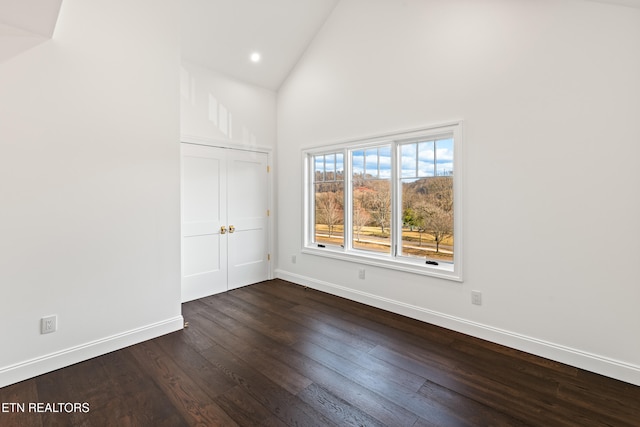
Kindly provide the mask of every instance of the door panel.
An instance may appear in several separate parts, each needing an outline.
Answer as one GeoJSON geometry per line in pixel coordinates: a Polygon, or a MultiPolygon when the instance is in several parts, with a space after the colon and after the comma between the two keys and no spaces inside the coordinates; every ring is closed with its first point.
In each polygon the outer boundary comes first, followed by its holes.
{"type": "Polygon", "coordinates": [[[229,246],[228,259],[229,275],[228,288],[232,289],[268,279],[268,248],[267,229],[268,219],[267,215],[268,195],[267,155],[263,153],[236,151],[230,154],[228,165],[228,218],[229,224],[235,227],[235,232],[229,235],[229,246]]]}
{"type": "Polygon", "coordinates": [[[260,245],[254,243],[262,237],[262,230],[247,230],[234,236],[229,240],[230,246],[230,252],[234,252],[234,256],[229,258],[232,260],[233,267],[238,268],[258,263],[262,263],[266,261],[266,253],[260,245]]]}
{"type": "Polygon", "coordinates": [[[223,202],[226,197],[226,162],[223,150],[187,144],[182,144],[182,301],[184,302],[221,292],[226,291],[227,271],[227,260],[226,235],[220,234],[220,227],[226,224],[226,209],[223,202]]]}
{"type": "Polygon", "coordinates": [[[184,251],[193,255],[185,258],[183,265],[183,274],[188,277],[194,275],[219,271],[224,268],[221,264],[220,239],[220,235],[205,235],[203,236],[190,236],[184,239],[184,251]]]}
{"type": "Polygon", "coordinates": [[[183,302],[226,291],[226,281],[220,278],[226,277],[226,263],[224,259],[227,256],[219,251],[219,237],[211,238],[208,236],[194,236],[183,240],[183,253],[188,253],[192,255],[183,260],[182,298],[183,302]]]}
{"type": "Polygon", "coordinates": [[[201,147],[183,146],[183,167],[183,198],[182,213],[185,223],[190,224],[221,218],[220,195],[221,158],[210,157],[215,153],[200,150],[201,147]]]}

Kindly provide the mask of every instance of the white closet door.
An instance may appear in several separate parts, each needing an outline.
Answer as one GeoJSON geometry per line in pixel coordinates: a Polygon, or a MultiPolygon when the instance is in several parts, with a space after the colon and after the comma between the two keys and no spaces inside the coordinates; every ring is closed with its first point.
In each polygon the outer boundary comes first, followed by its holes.
{"type": "Polygon", "coordinates": [[[268,279],[269,273],[268,246],[268,191],[267,154],[261,153],[196,145],[184,143],[182,147],[182,302],[189,301],[268,279]]]}
{"type": "Polygon", "coordinates": [[[228,288],[232,289],[268,279],[269,264],[268,255],[268,187],[267,154],[263,153],[234,150],[229,150],[227,168],[228,174],[227,189],[228,220],[230,231],[228,242],[228,288]]]}
{"type": "Polygon", "coordinates": [[[227,234],[221,234],[221,228],[227,226],[226,207],[226,184],[227,171],[225,150],[209,147],[181,143],[182,149],[182,302],[200,298],[227,290],[227,234]]]}

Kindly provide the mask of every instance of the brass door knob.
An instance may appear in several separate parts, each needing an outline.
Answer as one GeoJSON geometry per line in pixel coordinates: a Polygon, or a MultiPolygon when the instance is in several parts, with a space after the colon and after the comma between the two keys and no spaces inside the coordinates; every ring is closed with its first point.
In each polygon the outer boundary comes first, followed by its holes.
{"type": "Polygon", "coordinates": [[[221,226],[220,229],[220,234],[226,234],[227,230],[226,226],[221,226]]]}
{"type": "Polygon", "coordinates": [[[236,228],[232,225],[230,225],[229,228],[229,233],[234,233],[235,229],[236,228]]]}

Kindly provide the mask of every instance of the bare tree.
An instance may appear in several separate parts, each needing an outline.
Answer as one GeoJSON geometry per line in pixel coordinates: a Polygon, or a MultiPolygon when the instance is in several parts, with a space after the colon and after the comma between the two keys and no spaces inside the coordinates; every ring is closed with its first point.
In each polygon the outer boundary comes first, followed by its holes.
{"type": "Polygon", "coordinates": [[[374,181],[370,183],[372,186],[373,191],[367,193],[365,199],[365,204],[370,215],[374,223],[380,227],[383,234],[385,233],[385,228],[390,224],[391,210],[391,205],[390,182],[385,180],[386,181],[374,181]]]}
{"type": "Polygon", "coordinates": [[[403,223],[411,229],[419,232],[419,246],[422,245],[423,232],[430,234],[436,244],[436,252],[439,252],[439,244],[449,237],[453,237],[453,176],[424,178],[410,183],[403,184],[403,223]]]}
{"type": "Polygon", "coordinates": [[[353,227],[356,234],[356,240],[360,243],[360,235],[362,228],[368,224],[371,219],[371,216],[368,211],[364,208],[360,202],[355,201],[353,209],[353,227]]]}
{"type": "Polygon", "coordinates": [[[439,253],[439,246],[441,242],[450,237],[453,237],[453,213],[450,211],[448,212],[438,206],[431,204],[426,204],[420,207],[420,229],[430,234],[436,244],[436,253],[439,253]]]}
{"type": "Polygon", "coordinates": [[[453,212],[453,177],[434,177],[427,180],[427,200],[434,205],[446,212],[453,212]]]}
{"type": "Polygon", "coordinates": [[[331,238],[334,231],[335,227],[343,222],[342,192],[323,192],[321,193],[316,193],[316,224],[325,224],[328,228],[329,238],[331,238]]]}

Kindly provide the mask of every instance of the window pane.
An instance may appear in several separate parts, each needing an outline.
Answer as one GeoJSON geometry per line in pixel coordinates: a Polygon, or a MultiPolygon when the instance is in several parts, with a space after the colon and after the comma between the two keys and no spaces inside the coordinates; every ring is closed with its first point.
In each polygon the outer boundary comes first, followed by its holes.
{"type": "Polygon", "coordinates": [[[418,174],[415,176],[422,177],[430,177],[435,176],[435,160],[434,141],[429,141],[417,144],[418,148],[418,174]]]}
{"type": "Polygon", "coordinates": [[[325,155],[325,180],[328,181],[334,181],[335,179],[335,154],[331,154],[329,155],[325,155]]]}
{"type": "Polygon", "coordinates": [[[389,254],[391,250],[391,153],[391,145],[387,145],[379,147],[352,152],[353,176],[352,220],[353,234],[352,246],[357,249],[365,250],[389,254]]]}
{"type": "Polygon", "coordinates": [[[417,150],[418,144],[405,144],[401,146],[401,177],[406,178],[417,177],[417,168],[418,164],[417,155],[417,150]]]}
{"type": "Polygon", "coordinates": [[[429,176],[425,178],[401,178],[402,227],[401,250],[401,256],[427,258],[448,262],[453,262],[453,248],[454,244],[453,227],[453,139],[447,139],[441,146],[439,141],[435,142],[436,149],[434,157],[433,143],[420,143],[418,151],[419,176],[429,176]],[[438,176],[433,176],[434,165],[437,165],[438,176]]]}
{"type": "Polygon", "coordinates": [[[315,220],[314,229],[314,243],[328,245],[344,245],[344,232],[343,228],[344,220],[344,186],[343,182],[344,172],[344,161],[342,153],[332,153],[324,155],[314,156],[315,180],[313,185],[314,191],[315,220]]]}
{"type": "Polygon", "coordinates": [[[378,163],[379,167],[378,176],[381,178],[389,179],[391,176],[391,146],[379,147],[379,156],[378,163]]]}
{"type": "Polygon", "coordinates": [[[391,231],[390,227],[391,213],[391,201],[390,180],[366,180],[362,186],[357,187],[354,181],[353,196],[353,248],[385,253],[390,253],[390,239],[391,231]]]}
{"type": "Polygon", "coordinates": [[[436,156],[437,176],[453,176],[453,139],[451,138],[436,141],[436,156]]]}
{"type": "Polygon", "coordinates": [[[357,177],[359,179],[364,179],[364,151],[362,150],[352,151],[352,171],[354,179],[357,177]]]}
{"type": "Polygon", "coordinates": [[[378,151],[377,147],[372,149],[367,149],[365,152],[365,172],[366,178],[378,178],[378,151]]]}
{"type": "Polygon", "coordinates": [[[342,153],[337,153],[336,156],[336,180],[344,181],[344,154],[342,153]]]}
{"type": "Polygon", "coordinates": [[[314,156],[314,182],[319,182],[324,181],[324,156],[322,155],[320,156],[314,156]]]}

